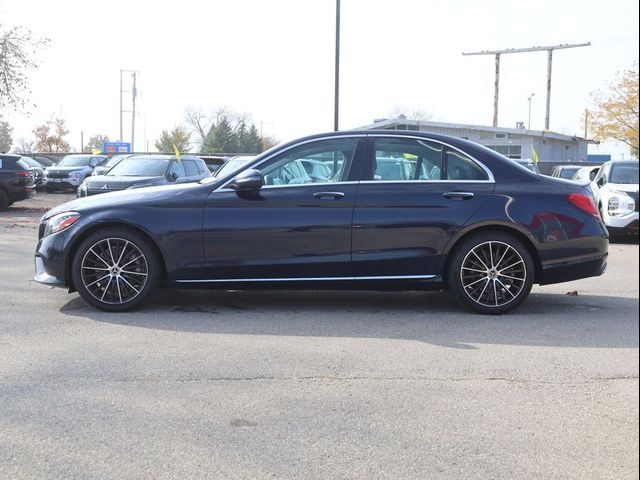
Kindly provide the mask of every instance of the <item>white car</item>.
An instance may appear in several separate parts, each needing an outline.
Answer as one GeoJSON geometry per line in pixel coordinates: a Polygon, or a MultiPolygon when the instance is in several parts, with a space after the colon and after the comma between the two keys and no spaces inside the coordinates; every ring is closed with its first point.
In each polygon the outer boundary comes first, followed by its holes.
{"type": "Polygon", "coordinates": [[[639,174],[638,161],[621,160],[607,162],[603,164],[591,185],[598,206],[603,220],[610,233],[627,233],[638,234],[639,207],[638,203],[639,193],[639,174]]]}

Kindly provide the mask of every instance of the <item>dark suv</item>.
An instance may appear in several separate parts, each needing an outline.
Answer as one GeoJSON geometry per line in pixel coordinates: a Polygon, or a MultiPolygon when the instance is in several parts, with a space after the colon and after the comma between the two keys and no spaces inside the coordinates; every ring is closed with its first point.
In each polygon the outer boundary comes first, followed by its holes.
{"type": "Polygon", "coordinates": [[[33,174],[30,170],[28,165],[18,155],[10,155],[0,154],[0,210],[4,210],[14,202],[32,197],[35,189],[35,182],[33,174]]]}

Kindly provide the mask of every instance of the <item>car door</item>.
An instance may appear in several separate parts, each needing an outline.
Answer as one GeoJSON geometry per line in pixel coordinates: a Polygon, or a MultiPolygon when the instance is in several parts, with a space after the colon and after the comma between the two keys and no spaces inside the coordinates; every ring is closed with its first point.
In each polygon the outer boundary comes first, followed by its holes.
{"type": "Polygon", "coordinates": [[[351,262],[351,225],[357,185],[350,176],[360,154],[358,137],[337,137],[300,144],[276,155],[255,166],[263,174],[264,184],[258,191],[240,192],[224,187],[212,192],[205,203],[203,224],[204,248],[209,278],[215,281],[228,279],[261,280],[347,277],[352,275],[351,262]],[[310,159],[325,162],[332,170],[331,178],[323,183],[315,183],[305,170],[300,159],[310,159]]]}
{"type": "Polygon", "coordinates": [[[440,143],[419,138],[398,138],[372,135],[368,142],[363,178],[358,190],[354,211],[353,230],[353,267],[355,277],[431,277],[437,275],[443,250],[450,239],[480,207],[493,190],[495,185],[489,171],[464,154],[440,143]]]}

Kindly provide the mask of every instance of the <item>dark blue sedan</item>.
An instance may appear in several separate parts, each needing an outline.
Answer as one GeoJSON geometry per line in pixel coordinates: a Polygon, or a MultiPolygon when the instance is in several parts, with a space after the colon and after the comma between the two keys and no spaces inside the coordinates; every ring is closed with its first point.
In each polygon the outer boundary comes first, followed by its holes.
{"type": "Polygon", "coordinates": [[[311,136],[273,148],[236,170],[195,183],[129,190],[76,200],[53,209],[42,218],[35,258],[37,281],[78,291],[89,304],[106,311],[125,311],[139,306],[160,286],[234,289],[253,288],[321,288],[395,290],[424,290],[448,288],[462,304],[479,313],[500,314],[524,302],[534,283],[548,284],[601,275],[606,269],[608,237],[590,192],[580,184],[538,175],[493,151],[465,140],[434,134],[397,131],[352,131],[311,136]],[[304,166],[324,164],[312,176],[304,166]]]}

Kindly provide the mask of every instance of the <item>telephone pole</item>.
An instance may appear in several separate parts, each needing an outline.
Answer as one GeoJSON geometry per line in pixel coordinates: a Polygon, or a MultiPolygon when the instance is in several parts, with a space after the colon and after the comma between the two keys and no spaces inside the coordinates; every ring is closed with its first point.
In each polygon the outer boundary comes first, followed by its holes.
{"type": "Polygon", "coordinates": [[[541,46],[526,48],[515,48],[500,50],[488,50],[476,52],[463,52],[462,56],[481,55],[495,55],[495,76],[493,126],[497,128],[498,120],[499,77],[500,63],[500,57],[502,54],[531,52],[542,51],[547,51],[548,58],[547,61],[547,92],[546,101],[545,124],[545,130],[549,130],[550,112],[551,79],[553,50],[590,46],[590,42],[576,44],[565,44],[549,46],[541,46]]]}

